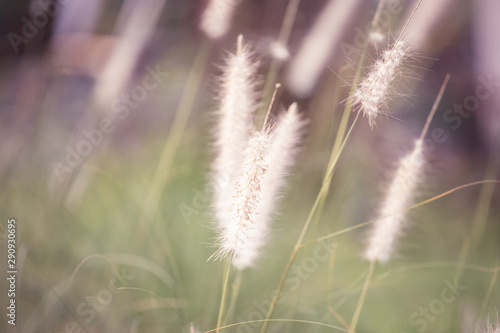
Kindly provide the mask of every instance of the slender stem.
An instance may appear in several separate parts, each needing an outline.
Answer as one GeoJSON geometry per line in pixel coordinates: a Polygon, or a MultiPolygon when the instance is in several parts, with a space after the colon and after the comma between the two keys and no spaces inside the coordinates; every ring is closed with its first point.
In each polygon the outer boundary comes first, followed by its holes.
{"type": "MultiPolygon", "coordinates": [[[[348,123],[352,110],[354,101],[352,97],[356,91],[357,85],[361,77],[362,69],[363,69],[367,53],[368,53],[369,45],[368,40],[365,40],[361,53],[360,59],[357,66],[355,74],[348,97],[347,102],[342,115],[341,120],[339,125],[330,157],[329,164],[333,163],[332,159],[338,155],[339,150],[342,143],[347,129],[348,123]]],[[[373,31],[378,23],[381,13],[381,11],[386,0],[380,0],[376,9],[372,22],[370,31],[373,31]]],[[[320,203],[319,216],[323,209],[323,202],[320,203]]],[[[339,70],[339,74],[343,69],[339,70]]]]}
{"type": "Polygon", "coordinates": [[[224,277],[222,287],[222,292],[220,305],[217,323],[217,332],[219,332],[219,328],[223,325],[223,321],[222,320],[225,309],[225,301],[229,282],[229,278],[231,266],[229,262],[225,261],[224,266],[224,277]]]}
{"type": "MultiPolygon", "coordinates": [[[[327,292],[332,292],[334,283],[333,282],[334,278],[333,277],[337,254],[337,248],[338,247],[334,246],[330,255],[330,258],[328,263],[327,280],[327,292]]],[[[330,300],[331,303],[333,303],[333,293],[332,296],[330,300]]]]}
{"type": "MultiPolygon", "coordinates": [[[[268,326],[278,299],[284,285],[288,273],[305,236],[314,217],[318,211],[318,207],[324,207],[321,203],[324,197],[328,194],[335,167],[349,137],[353,129],[359,118],[360,112],[357,112],[356,116],[351,126],[337,152],[332,149],[332,153],[330,157],[328,169],[325,174],[321,188],[317,196],[292,253],[287,264],[272,301],[262,328],[260,333],[265,333],[268,326]]],[[[345,122],[347,126],[348,114],[352,111],[353,102],[352,97],[356,89],[358,81],[361,75],[364,61],[368,48],[368,41],[365,41],[361,57],[351,88],[346,106],[344,112],[346,118],[345,122]]],[[[385,0],[380,0],[372,24],[372,29],[377,23],[385,0]]],[[[397,40],[401,38],[409,23],[415,14],[422,1],[420,0],[411,15],[397,40]]]]}
{"type": "MultiPolygon", "coordinates": [[[[477,207],[475,212],[473,226],[471,232],[471,247],[474,249],[482,235],[487,221],[494,191],[494,184],[485,184],[481,189],[477,207]]],[[[498,153],[500,150],[500,128],[497,132],[496,141],[491,150],[491,154],[488,160],[485,173],[485,178],[495,178],[500,168],[500,154],[498,153]]]]}
{"type": "Polygon", "coordinates": [[[349,330],[350,328],[350,326],[342,317],[336,310],[329,306],[327,308],[330,313],[334,315],[334,316],[345,328],[349,330]]]}
{"type": "Polygon", "coordinates": [[[278,39],[280,43],[287,44],[292,30],[300,0],[290,0],[288,4],[284,18],[279,35],[279,39],[278,39]]]}
{"type": "MultiPolygon", "coordinates": [[[[279,34],[278,39],[278,43],[286,47],[288,42],[296,15],[298,7],[300,0],[290,0],[287,6],[282,25],[279,34]]],[[[271,90],[274,85],[276,81],[277,75],[281,68],[281,61],[272,56],[271,61],[264,85],[262,98],[261,99],[262,113],[268,103],[271,96],[271,90]]]]}
{"type": "Polygon", "coordinates": [[[234,279],[231,298],[229,304],[225,319],[223,322],[224,323],[228,322],[232,315],[235,307],[241,285],[242,284],[243,272],[242,270],[237,270],[234,279]]]}
{"type": "Polygon", "coordinates": [[[334,304],[333,308],[336,309],[340,308],[351,296],[349,296],[355,292],[359,289],[361,290],[362,288],[362,284],[360,288],[358,288],[358,284],[363,281],[363,277],[365,277],[368,273],[368,268],[360,274],[348,287],[343,289],[342,292],[345,296],[334,304]]]}
{"type": "MultiPolygon", "coordinates": [[[[332,158],[339,155],[338,153],[347,128],[349,118],[352,111],[354,101],[352,97],[356,91],[357,85],[361,77],[362,69],[363,69],[367,53],[368,53],[369,45],[368,39],[364,42],[361,54],[360,59],[358,63],[349,94],[346,105],[344,109],[342,117],[339,126],[330,158],[329,164],[333,164],[332,158]]],[[[381,15],[382,9],[386,1],[387,0],[379,0],[370,28],[370,32],[374,31],[374,30],[378,24],[381,15]]],[[[359,114],[355,117],[359,116],[359,114]]]]}
{"type": "Polygon", "coordinates": [[[332,165],[329,165],[327,172],[325,175],[321,188],[316,198],[312,208],[304,225],[291,255],[287,264],[269,308],[265,321],[261,330],[261,333],[265,333],[269,324],[269,320],[271,318],[280,295],[285,283],[286,278],[296,256],[300,248],[311,223],[323,198],[327,196],[335,166],[356,123],[359,118],[359,111],[343,142],[337,155],[333,158],[332,165]]]}
{"type": "MultiPolygon", "coordinates": [[[[493,272],[490,282],[487,292],[484,298],[479,317],[480,319],[484,314],[488,305],[492,293],[497,280],[499,271],[494,271],[496,272],[493,272]]],[[[498,261],[497,260],[496,265],[498,265],[498,261]]]]}
{"type": "Polygon", "coordinates": [[[426,134],[436,111],[441,100],[448,83],[450,78],[450,74],[448,73],[445,78],[441,86],[437,96],[432,107],[420,136],[419,140],[423,140],[426,134]]]}
{"type": "Polygon", "coordinates": [[[329,234],[321,237],[319,237],[312,241],[307,243],[301,244],[300,248],[308,246],[327,239],[332,238],[351,231],[373,223],[377,220],[400,214],[414,209],[444,197],[462,189],[477,185],[490,183],[493,184],[500,184],[500,180],[482,180],[484,181],[479,181],[461,185],[425,200],[406,208],[392,214],[387,215],[358,224],[329,234]]]}
{"type": "MultiPolygon", "coordinates": [[[[305,320],[291,319],[272,319],[268,321],[274,322],[287,323],[296,323],[307,324],[334,329],[337,331],[344,332],[348,332],[348,331],[341,327],[319,322],[305,320]]],[[[269,320],[264,320],[260,319],[262,320],[253,320],[241,322],[236,323],[223,326],[218,329],[225,329],[242,325],[246,325],[255,323],[259,323],[264,322],[269,320]]],[[[204,332],[205,333],[210,333],[218,330],[216,329],[212,329],[204,332]]]]}
{"type": "MultiPolygon", "coordinates": [[[[356,116],[347,134],[344,139],[344,134],[353,105],[353,96],[360,78],[365,58],[368,51],[368,41],[365,41],[362,51],[360,59],[347,101],[332,152],[330,156],[328,167],[324,177],[322,185],[309,214],[306,222],[303,228],[292,253],[286,266],[283,274],[266,316],[266,319],[260,333],[265,333],[268,326],[278,299],[284,285],[286,278],[304,238],[313,218],[316,214],[320,215],[323,207],[323,203],[328,193],[335,166],[344,147],[353,129],[359,118],[360,112],[357,112],[356,116]]],[[[380,0],[372,24],[372,28],[376,25],[381,12],[381,9],[385,0],[380,0]]]]}
{"type": "MultiPolygon", "coordinates": [[[[491,182],[485,182],[481,188],[478,201],[475,212],[470,237],[467,241],[467,246],[459,258],[460,267],[457,270],[457,278],[460,283],[461,278],[462,278],[465,265],[469,257],[473,254],[476,249],[477,244],[483,234],[487,221],[494,191],[494,182],[500,182],[498,181],[493,181],[491,182]]],[[[497,174],[500,167],[500,154],[494,154],[500,149],[500,130],[497,135],[495,145],[491,155],[488,160],[485,173],[485,178],[495,177],[497,174]]]]}
{"type": "Polygon", "coordinates": [[[265,128],[268,122],[269,117],[271,113],[274,102],[279,88],[281,87],[281,84],[277,83],[275,86],[275,88],[271,99],[269,103],[268,109],[263,123],[263,128],[265,128]]]}
{"type": "Polygon", "coordinates": [[[414,8],[410,16],[406,22],[405,25],[402,30],[396,41],[396,43],[400,41],[402,37],[408,26],[412,20],[417,11],[421,4],[423,0],[419,0],[419,1],[414,8]]]}
{"type": "Polygon", "coordinates": [[[368,272],[364,285],[359,298],[357,306],[350,325],[349,333],[354,333],[360,316],[361,312],[367,293],[369,285],[370,284],[374,269],[375,268],[376,260],[370,262],[370,266],[368,272]]]}

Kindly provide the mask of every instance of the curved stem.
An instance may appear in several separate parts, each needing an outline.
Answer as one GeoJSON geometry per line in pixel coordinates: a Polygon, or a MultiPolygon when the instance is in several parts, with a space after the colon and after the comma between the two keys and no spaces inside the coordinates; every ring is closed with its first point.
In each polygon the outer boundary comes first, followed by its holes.
{"type": "Polygon", "coordinates": [[[376,262],[375,260],[370,262],[370,264],[367,276],[360,295],[357,306],[350,325],[349,332],[350,333],[354,333],[360,316],[361,312],[367,293],[369,285],[370,284],[374,269],[376,262]]]}
{"type": "Polygon", "coordinates": [[[335,167],[335,166],[356,123],[359,118],[359,112],[358,112],[343,142],[340,147],[339,151],[335,157],[330,159],[332,161],[327,170],[320,190],[316,198],[312,208],[304,225],[287,264],[269,308],[265,321],[261,330],[261,333],[265,333],[269,324],[269,319],[271,319],[273,313],[277,302],[285,283],[286,278],[296,256],[300,248],[311,223],[318,210],[323,199],[323,198],[327,196],[329,188],[335,167]]]}

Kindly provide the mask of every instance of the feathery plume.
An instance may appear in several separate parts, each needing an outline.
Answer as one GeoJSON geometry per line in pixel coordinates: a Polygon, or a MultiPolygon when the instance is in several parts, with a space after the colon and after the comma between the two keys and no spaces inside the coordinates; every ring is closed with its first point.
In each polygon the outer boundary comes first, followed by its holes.
{"type": "Polygon", "coordinates": [[[412,152],[407,155],[402,159],[394,177],[379,213],[380,218],[376,221],[370,238],[368,247],[364,256],[370,261],[377,261],[384,262],[388,261],[393,251],[394,244],[404,229],[405,219],[406,214],[402,211],[413,203],[416,189],[419,182],[425,162],[422,139],[418,139],[412,152]]]}
{"type": "Polygon", "coordinates": [[[401,73],[402,66],[408,55],[408,48],[404,40],[400,39],[390,48],[383,52],[381,59],[376,62],[369,73],[360,84],[354,95],[354,100],[360,107],[364,114],[369,120],[370,126],[373,126],[376,118],[381,114],[385,113],[384,107],[385,107],[388,99],[392,81],[401,73]]]}
{"type": "MultiPolygon", "coordinates": [[[[214,194],[218,250],[211,256],[219,259],[229,257],[235,268],[242,269],[252,266],[259,254],[261,247],[265,244],[269,219],[275,204],[278,193],[283,186],[286,172],[293,163],[298,140],[303,123],[298,113],[296,104],[292,104],[289,109],[276,126],[272,127],[268,123],[270,107],[262,129],[257,132],[253,126],[252,116],[258,107],[256,96],[256,76],[257,64],[252,58],[252,53],[243,44],[242,36],[238,36],[237,54],[229,56],[221,82],[220,106],[217,113],[218,121],[215,145],[217,156],[214,166],[214,194]]],[[[272,101],[277,93],[275,89],[272,101]]]]}
{"type": "Polygon", "coordinates": [[[229,213],[228,203],[231,199],[230,190],[237,172],[236,167],[241,160],[242,153],[247,146],[248,140],[252,126],[252,117],[258,106],[256,96],[256,88],[257,84],[256,75],[258,65],[248,47],[243,44],[243,38],[240,34],[238,38],[236,54],[229,55],[220,84],[219,108],[216,114],[218,120],[216,131],[215,147],[217,152],[217,156],[214,165],[214,172],[215,210],[220,220],[226,219],[229,213]]]}
{"type": "Polygon", "coordinates": [[[394,247],[394,244],[404,229],[405,219],[405,214],[404,210],[413,204],[416,188],[420,180],[425,162],[423,141],[432,120],[436,112],[450,78],[448,73],[443,82],[429,114],[420,136],[416,141],[413,151],[407,155],[402,159],[380,210],[379,214],[380,218],[375,223],[369,243],[368,247],[365,254],[366,258],[372,262],[378,261],[383,262],[388,261],[394,247]]]}
{"type": "Polygon", "coordinates": [[[201,19],[200,28],[208,37],[212,39],[216,39],[221,37],[225,35],[229,29],[234,11],[239,1],[237,0],[210,0],[203,14],[201,19]]]}
{"type": "Polygon", "coordinates": [[[500,333],[500,323],[498,323],[495,327],[490,325],[488,328],[488,329],[487,333],[500,333]]]}
{"type": "Polygon", "coordinates": [[[310,31],[304,40],[298,52],[294,57],[287,71],[286,82],[287,86],[296,96],[307,97],[311,95],[320,76],[323,72],[328,62],[332,57],[349,23],[352,22],[352,17],[361,3],[361,0],[340,1],[342,0],[329,0],[314,23],[310,31]]]}
{"type": "Polygon", "coordinates": [[[258,237],[260,229],[256,222],[259,213],[258,208],[262,198],[262,184],[263,178],[268,169],[265,157],[267,153],[271,140],[271,132],[265,128],[261,131],[256,133],[250,138],[248,146],[245,150],[240,173],[236,179],[234,189],[233,199],[225,204],[230,204],[230,215],[224,218],[219,225],[218,229],[219,233],[218,240],[219,248],[215,255],[216,257],[221,258],[229,256],[232,260],[245,250],[252,246],[252,242],[260,242],[258,237]]]}
{"type": "Polygon", "coordinates": [[[262,176],[262,181],[260,185],[261,191],[261,196],[256,208],[257,213],[254,219],[254,223],[251,230],[248,234],[250,236],[248,244],[240,249],[233,259],[233,264],[239,269],[241,269],[252,266],[258,256],[259,256],[261,247],[265,244],[269,230],[268,225],[269,220],[275,206],[279,193],[283,188],[285,184],[285,178],[290,168],[293,164],[298,150],[298,145],[301,131],[304,126],[304,122],[299,115],[296,102],[289,107],[285,115],[283,115],[272,135],[272,140],[264,160],[267,170],[262,176]]]}
{"type": "Polygon", "coordinates": [[[491,320],[489,321],[485,330],[479,330],[479,329],[475,332],[480,333],[500,333],[500,316],[499,318],[497,314],[497,319],[495,324],[492,324],[493,321],[491,320]]]}

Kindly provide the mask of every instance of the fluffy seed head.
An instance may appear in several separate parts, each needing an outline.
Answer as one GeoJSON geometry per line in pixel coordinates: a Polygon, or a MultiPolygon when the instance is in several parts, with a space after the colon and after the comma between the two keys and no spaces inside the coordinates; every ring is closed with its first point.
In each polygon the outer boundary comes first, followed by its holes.
{"type": "Polygon", "coordinates": [[[251,128],[253,114],[257,108],[256,89],[257,84],[256,75],[258,64],[253,58],[252,54],[247,46],[243,45],[243,38],[239,35],[236,54],[229,55],[224,68],[224,72],[220,84],[219,107],[216,113],[217,121],[215,136],[215,149],[217,153],[213,173],[214,177],[215,207],[216,213],[223,221],[229,213],[228,204],[232,194],[229,190],[233,184],[243,152],[247,146],[251,128]]]}
{"type": "Polygon", "coordinates": [[[229,257],[235,267],[241,269],[252,266],[266,241],[269,219],[275,205],[277,196],[284,183],[284,177],[294,158],[300,130],[303,126],[303,122],[299,117],[296,104],[292,105],[276,126],[272,127],[266,123],[261,131],[256,131],[253,126],[253,115],[258,107],[256,96],[256,77],[257,65],[240,35],[236,54],[229,56],[221,80],[215,144],[217,155],[214,165],[214,202],[216,217],[217,243],[218,249],[212,256],[219,259],[229,257]]]}
{"type": "Polygon", "coordinates": [[[369,120],[370,126],[373,126],[375,120],[380,114],[384,114],[386,105],[388,100],[392,82],[401,72],[402,66],[408,55],[405,41],[401,39],[394,44],[391,48],[383,52],[381,59],[376,62],[369,73],[360,84],[354,95],[355,102],[359,105],[364,114],[369,120]]]}
{"type": "Polygon", "coordinates": [[[496,321],[494,321],[490,319],[488,323],[487,322],[487,327],[484,329],[477,329],[476,332],[479,333],[500,333],[500,316],[499,318],[497,314],[497,318],[496,321]]]}
{"type": "Polygon", "coordinates": [[[239,1],[237,0],[210,0],[203,14],[201,19],[200,28],[208,37],[212,39],[216,39],[221,37],[225,35],[229,29],[234,11],[239,1]]]}
{"type": "Polygon", "coordinates": [[[241,251],[245,251],[256,243],[261,243],[261,228],[256,224],[259,212],[258,207],[262,199],[262,182],[268,168],[265,158],[271,141],[271,135],[269,131],[265,130],[256,133],[250,138],[248,146],[245,150],[240,173],[236,178],[234,186],[233,197],[231,201],[226,202],[230,207],[230,215],[220,222],[218,229],[218,239],[219,249],[214,256],[221,258],[228,256],[233,260],[240,255],[241,251]]]}
{"type": "Polygon", "coordinates": [[[413,151],[407,155],[402,159],[386,195],[385,199],[381,207],[379,214],[380,218],[376,221],[369,240],[369,244],[364,256],[370,261],[377,261],[384,262],[388,261],[393,251],[394,245],[404,229],[405,219],[406,214],[402,211],[410,206],[413,202],[417,186],[420,179],[425,161],[423,151],[423,144],[421,139],[416,141],[413,151]]]}
{"type": "Polygon", "coordinates": [[[285,178],[290,168],[293,164],[298,150],[298,145],[301,131],[304,126],[304,122],[299,116],[296,103],[293,103],[282,117],[274,131],[269,148],[264,160],[267,170],[262,178],[261,186],[261,196],[256,208],[257,214],[255,215],[252,233],[252,238],[247,246],[240,249],[234,258],[233,262],[236,267],[240,269],[252,266],[260,253],[261,247],[265,244],[269,230],[268,224],[272,213],[276,206],[276,202],[280,192],[283,188],[285,184],[285,178]]]}

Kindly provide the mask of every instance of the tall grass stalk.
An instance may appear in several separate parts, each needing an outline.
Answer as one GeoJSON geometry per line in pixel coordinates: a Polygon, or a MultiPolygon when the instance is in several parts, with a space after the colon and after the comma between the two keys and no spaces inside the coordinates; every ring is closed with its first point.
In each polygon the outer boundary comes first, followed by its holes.
{"type": "MultiPolygon", "coordinates": [[[[341,143],[346,131],[350,114],[352,113],[353,102],[352,98],[349,98],[346,103],[342,116],[336,138],[334,142],[333,150],[334,154],[337,154],[341,143]]],[[[356,70],[349,94],[349,96],[353,96],[357,87],[365,62],[366,57],[370,44],[367,38],[363,45],[363,46],[358,64],[356,70]]],[[[382,11],[384,5],[387,0],[379,0],[374,16],[371,23],[369,34],[373,32],[376,28],[379,22],[382,11]]]]}
{"type": "MultiPolygon", "coordinates": [[[[482,180],[461,185],[441,193],[430,198],[422,201],[404,209],[393,214],[386,216],[379,217],[383,218],[402,213],[415,209],[437,200],[443,198],[460,190],[474,186],[486,184],[500,184],[500,180],[482,180]]],[[[306,243],[301,244],[300,248],[306,247],[328,239],[334,238],[338,236],[369,225],[372,224],[378,220],[378,217],[355,225],[317,238],[313,240],[306,243]]]]}
{"type": "MultiPolygon", "coordinates": [[[[485,313],[492,294],[498,277],[499,272],[498,270],[494,272],[493,271],[492,275],[488,289],[482,303],[481,309],[479,313],[479,318],[483,317],[485,313]]],[[[495,264],[498,266],[499,262],[498,263],[498,259],[495,264]]]]}
{"type": "MultiPolygon", "coordinates": [[[[383,218],[376,221],[383,224],[376,225],[370,243],[367,253],[368,259],[370,259],[369,273],[368,273],[355,310],[350,326],[349,332],[355,332],[356,328],[371,280],[375,266],[378,261],[387,260],[395,238],[399,235],[400,231],[401,225],[398,221],[402,218],[402,214],[396,214],[389,219],[383,218]]],[[[411,162],[410,170],[404,162],[411,161],[413,157],[420,161],[423,150],[422,143],[449,81],[450,76],[448,73],[443,82],[429,114],[420,136],[412,153],[403,159],[402,164],[398,170],[391,188],[413,191],[416,179],[420,173],[419,169],[424,165],[419,161],[415,161],[411,162]],[[406,184],[402,187],[398,184],[402,182],[406,184]],[[401,175],[405,179],[400,179],[401,175]],[[399,171],[403,169],[402,173],[399,171]]],[[[387,213],[394,213],[394,207],[397,211],[403,209],[398,204],[407,204],[411,199],[412,193],[398,193],[390,191],[383,208],[382,212],[387,213]],[[404,199],[397,201],[396,205],[392,204],[394,194],[404,199]]]]}
{"type": "MultiPolygon", "coordinates": [[[[283,273],[277,289],[269,307],[266,317],[260,333],[265,333],[279,297],[284,286],[287,275],[291,268],[297,254],[301,246],[312,220],[316,214],[320,215],[324,206],[324,202],[328,193],[334,169],[342,151],[359,117],[359,111],[346,135],[345,132],[352,109],[353,103],[352,97],[354,93],[363,68],[364,60],[368,50],[368,41],[366,40],[364,44],[360,60],[354,77],[353,82],[338,132],[329,160],[327,170],[323,179],[321,187],[315,200],[310,212],[297,241],[283,273]]],[[[372,29],[376,26],[381,14],[381,11],[386,0],[381,0],[378,4],[372,23],[372,29]]]]}
{"type": "Polygon", "coordinates": [[[261,332],[262,333],[266,332],[269,323],[269,319],[271,318],[278,299],[284,286],[287,275],[291,268],[297,254],[314,217],[316,214],[322,200],[328,194],[328,190],[330,185],[331,175],[346,143],[359,117],[360,113],[358,112],[344,140],[336,157],[328,168],[322,183],[321,188],[314,202],[313,206],[303,227],[289,259],[277,288],[275,295],[274,295],[264,322],[261,332]]]}
{"type": "MultiPolygon", "coordinates": [[[[471,245],[474,250],[484,231],[489,213],[494,190],[494,184],[486,184],[482,186],[480,193],[477,206],[474,217],[472,230],[471,231],[471,245]]],[[[500,168],[500,154],[498,153],[500,150],[500,130],[499,130],[488,160],[485,173],[485,179],[497,178],[496,177],[500,168]]]]}
{"type": "MultiPolygon", "coordinates": [[[[352,97],[355,93],[359,82],[368,52],[370,43],[367,38],[364,42],[360,57],[349,93],[349,97],[346,102],[335,138],[329,161],[327,165],[331,165],[335,156],[339,155],[340,148],[345,136],[350,116],[351,115],[354,102],[352,97]]],[[[370,28],[370,33],[376,29],[381,15],[384,4],[387,0],[379,0],[370,28]]],[[[322,213],[326,196],[324,196],[319,204],[317,217],[313,227],[315,229],[322,213]]],[[[331,184],[331,177],[327,182],[331,184]]],[[[334,110],[335,113],[336,106],[334,110]]]]}
{"type": "Polygon", "coordinates": [[[219,332],[219,328],[223,325],[223,319],[225,308],[226,300],[226,296],[228,288],[229,282],[229,278],[231,269],[231,265],[226,259],[224,262],[224,269],[222,289],[220,306],[219,311],[217,323],[217,331],[215,332],[219,332]]]}
{"type": "Polygon", "coordinates": [[[353,317],[349,326],[349,333],[354,333],[359,319],[364,302],[366,298],[367,293],[373,274],[376,262],[377,261],[371,261],[369,267],[368,271],[358,302],[353,317]]]}
{"type": "MultiPolygon", "coordinates": [[[[459,257],[459,265],[456,270],[456,275],[459,282],[461,281],[467,261],[474,253],[477,249],[477,244],[484,232],[486,226],[494,191],[495,183],[484,183],[481,187],[479,196],[474,216],[472,227],[469,238],[464,240],[464,245],[459,257]]],[[[495,178],[500,168],[500,154],[494,152],[498,152],[500,147],[500,132],[498,132],[494,145],[487,162],[485,174],[485,178],[495,178]]],[[[493,276],[481,309],[480,317],[482,317],[487,306],[487,302],[496,282],[498,272],[495,272],[493,276]]]]}
{"type": "Polygon", "coordinates": [[[236,270],[232,285],[232,292],[225,318],[223,322],[224,323],[228,322],[231,318],[233,314],[235,308],[242,282],[243,278],[243,271],[241,270],[236,270]]]}

